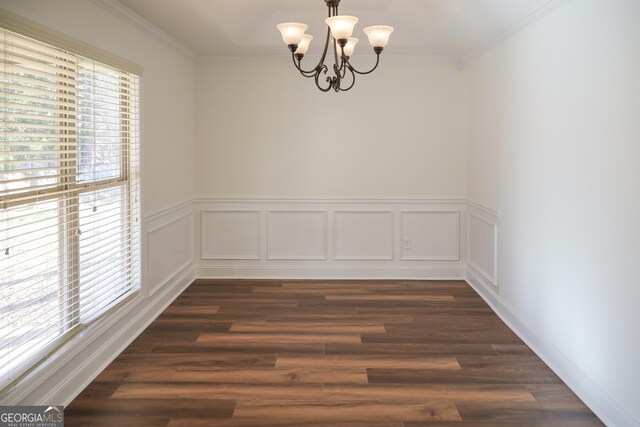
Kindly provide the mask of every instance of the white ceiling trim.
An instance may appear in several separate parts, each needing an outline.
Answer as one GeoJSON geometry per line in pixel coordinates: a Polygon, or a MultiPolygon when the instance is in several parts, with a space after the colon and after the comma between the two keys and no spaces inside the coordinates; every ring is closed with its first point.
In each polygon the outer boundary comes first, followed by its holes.
{"type": "MultiPolygon", "coordinates": [[[[259,55],[198,55],[196,62],[206,64],[220,62],[255,63],[268,61],[278,63],[282,62],[291,63],[291,53],[285,50],[281,54],[259,55]]],[[[448,63],[455,64],[461,61],[452,56],[440,55],[382,55],[381,62],[396,63],[448,63]]],[[[317,63],[322,55],[305,55],[304,62],[308,65],[317,63]]],[[[371,62],[375,63],[375,56],[371,53],[371,62]]]]}
{"type": "Polygon", "coordinates": [[[120,3],[116,0],[90,0],[95,4],[137,29],[148,35],[157,41],[170,48],[192,61],[197,60],[197,54],[189,48],[161,29],[120,3]]]}
{"type": "Polygon", "coordinates": [[[480,48],[468,53],[468,54],[463,57],[463,62],[471,61],[501,44],[516,34],[522,31],[544,17],[573,0],[547,0],[545,3],[511,26],[499,36],[494,39],[480,48]]]}

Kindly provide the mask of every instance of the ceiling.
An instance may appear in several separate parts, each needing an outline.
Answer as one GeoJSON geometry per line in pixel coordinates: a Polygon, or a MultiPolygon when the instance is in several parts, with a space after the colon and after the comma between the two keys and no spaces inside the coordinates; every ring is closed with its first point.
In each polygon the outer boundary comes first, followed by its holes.
{"type": "MultiPolygon", "coordinates": [[[[383,24],[394,26],[395,30],[385,55],[422,55],[464,58],[494,41],[550,7],[560,0],[342,0],[339,13],[355,15],[361,19],[353,36],[360,38],[361,42],[356,51],[369,47],[362,29],[366,26],[383,24]]],[[[319,54],[326,30],[324,21],[328,12],[323,0],[118,0],[121,4],[153,24],[200,56],[233,55],[272,55],[288,52],[275,26],[281,22],[302,22],[309,25],[308,33],[315,36],[309,54],[319,54]]]]}

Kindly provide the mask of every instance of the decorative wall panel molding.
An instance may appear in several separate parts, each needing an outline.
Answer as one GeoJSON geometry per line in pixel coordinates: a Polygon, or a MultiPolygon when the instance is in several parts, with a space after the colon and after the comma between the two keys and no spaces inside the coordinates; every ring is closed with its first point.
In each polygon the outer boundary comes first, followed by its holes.
{"type": "Polygon", "coordinates": [[[350,211],[342,210],[334,212],[334,260],[394,260],[394,234],[393,211],[350,211]]]}
{"type": "Polygon", "coordinates": [[[432,279],[463,278],[466,267],[466,199],[460,199],[361,199],[262,199],[198,198],[194,204],[195,214],[203,219],[195,224],[196,271],[197,277],[290,278],[375,278],[432,279]],[[408,234],[412,242],[412,250],[402,250],[403,234],[408,234]]]}
{"type": "Polygon", "coordinates": [[[327,210],[312,211],[290,210],[269,210],[267,214],[267,260],[326,260],[327,256],[327,210]]]}
{"type": "Polygon", "coordinates": [[[475,270],[474,273],[481,276],[484,281],[489,283],[494,286],[498,286],[498,268],[497,264],[498,256],[498,217],[487,210],[480,210],[470,206],[467,216],[468,246],[467,262],[469,268],[475,270]]]}
{"type": "Polygon", "coordinates": [[[192,205],[188,204],[176,209],[169,208],[166,215],[155,215],[151,221],[147,221],[145,245],[146,249],[145,270],[145,276],[143,294],[148,296],[153,294],[173,279],[178,273],[183,271],[193,263],[193,239],[194,231],[192,205]]]}
{"type": "Polygon", "coordinates": [[[260,211],[256,210],[201,210],[201,254],[200,259],[239,260],[260,260],[260,211]]]}
{"type": "Polygon", "coordinates": [[[401,253],[400,260],[433,261],[437,260],[460,261],[460,210],[445,211],[427,210],[409,210],[401,212],[400,221],[401,253]]]}

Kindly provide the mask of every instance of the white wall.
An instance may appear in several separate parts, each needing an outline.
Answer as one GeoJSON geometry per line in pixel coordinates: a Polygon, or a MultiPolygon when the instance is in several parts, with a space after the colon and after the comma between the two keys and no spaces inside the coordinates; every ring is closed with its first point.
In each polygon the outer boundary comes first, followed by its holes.
{"type": "MultiPolygon", "coordinates": [[[[640,3],[636,0],[575,0],[569,2],[535,24],[468,64],[469,84],[469,198],[500,212],[497,239],[498,288],[488,285],[480,288],[520,330],[604,420],[614,425],[640,425],[640,370],[636,369],[640,355],[638,262],[640,258],[640,24],[640,3]]],[[[488,247],[492,233],[477,231],[476,242],[470,233],[469,247],[488,247]]],[[[473,274],[472,281],[481,285],[487,281],[473,274]]]]}
{"type": "MultiPolygon", "coordinates": [[[[297,74],[285,48],[281,57],[255,61],[228,59],[201,62],[197,67],[196,121],[197,125],[197,195],[202,196],[225,197],[342,198],[397,198],[462,197],[466,196],[466,118],[464,76],[450,63],[431,63],[427,60],[396,60],[383,54],[380,68],[371,75],[358,77],[355,87],[347,93],[321,93],[312,81],[297,74]]],[[[363,48],[359,53],[364,67],[375,57],[363,48]]]]}

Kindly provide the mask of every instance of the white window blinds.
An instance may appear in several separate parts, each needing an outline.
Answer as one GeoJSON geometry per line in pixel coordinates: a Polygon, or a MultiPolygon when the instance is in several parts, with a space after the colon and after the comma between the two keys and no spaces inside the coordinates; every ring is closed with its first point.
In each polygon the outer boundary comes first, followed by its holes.
{"type": "Polygon", "coordinates": [[[139,224],[138,77],[6,30],[0,28],[0,389],[18,378],[64,342],[71,334],[132,295],[140,287],[139,224]]]}

